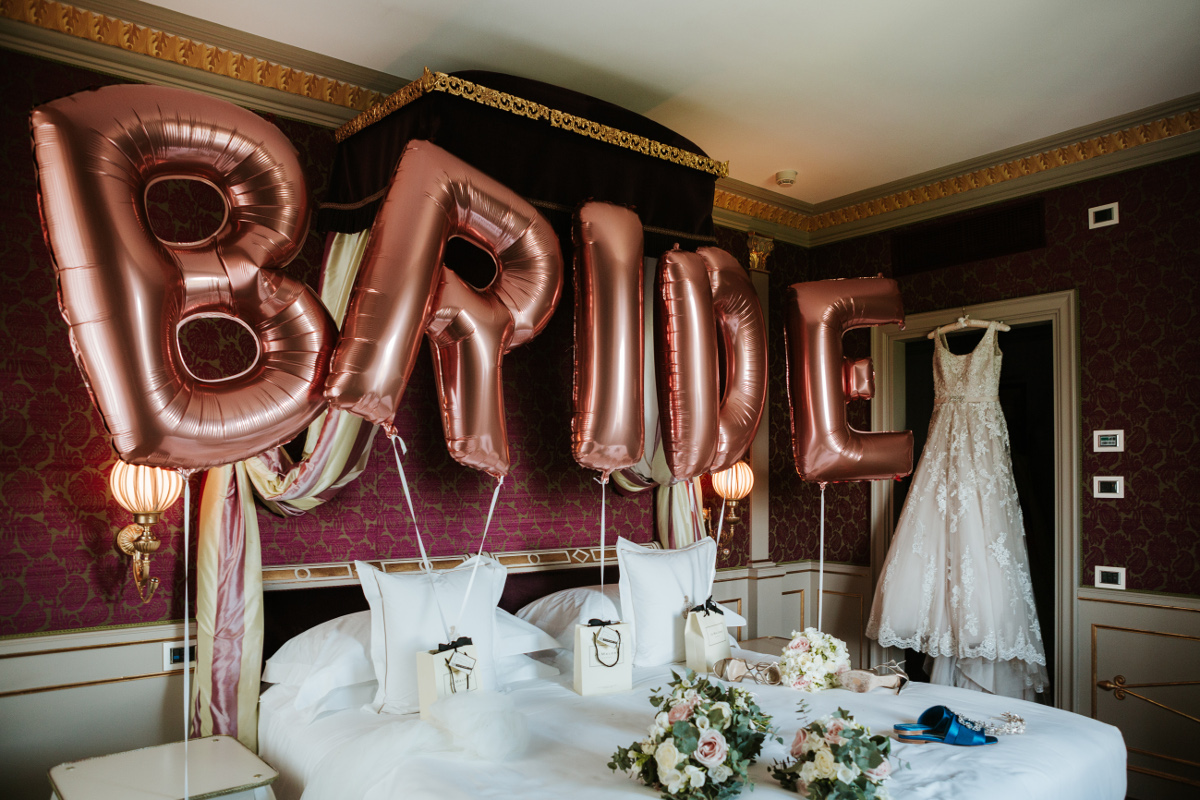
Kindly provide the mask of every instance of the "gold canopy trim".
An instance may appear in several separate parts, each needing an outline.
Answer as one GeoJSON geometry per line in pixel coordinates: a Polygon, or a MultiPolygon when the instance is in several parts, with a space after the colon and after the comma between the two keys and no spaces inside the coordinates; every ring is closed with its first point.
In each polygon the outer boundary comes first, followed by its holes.
{"type": "Polygon", "coordinates": [[[426,68],[422,76],[361,113],[336,131],[335,138],[339,143],[430,92],[442,92],[530,119],[548,121],[551,126],[720,177],[728,176],[728,162],[718,162],[705,156],[678,148],[629,132],[557,110],[521,97],[489,88],[445,73],[433,72],[426,68]]]}

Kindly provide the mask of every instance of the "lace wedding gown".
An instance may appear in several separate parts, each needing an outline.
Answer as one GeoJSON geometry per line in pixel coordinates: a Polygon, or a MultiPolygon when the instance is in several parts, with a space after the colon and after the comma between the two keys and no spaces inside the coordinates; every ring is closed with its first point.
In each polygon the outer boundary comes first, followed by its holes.
{"type": "Polygon", "coordinates": [[[1008,430],[997,396],[1002,359],[993,322],[973,352],[961,356],[949,351],[942,333],[936,337],[933,361],[935,404],[927,437],[875,596],[866,634],[883,645],[915,649],[935,658],[931,681],[1029,699],[1048,685],[1043,645],[1030,578],[1022,518],[1011,463],[1008,430]]]}

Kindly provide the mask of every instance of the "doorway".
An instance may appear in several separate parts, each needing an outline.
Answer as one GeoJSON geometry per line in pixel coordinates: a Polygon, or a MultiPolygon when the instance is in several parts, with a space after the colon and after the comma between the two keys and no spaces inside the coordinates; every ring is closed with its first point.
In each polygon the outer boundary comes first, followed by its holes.
{"type": "MultiPolygon", "coordinates": [[[[1013,327],[998,340],[1003,354],[1000,397],[1010,433],[1013,468],[1022,509],[1035,596],[1051,682],[1049,699],[1058,707],[1069,708],[1072,703],[1074,666],[1072,659],[1078,567],[1079,516],[1078,461],[1079,447],[1077,330],[1075,292],[1059,293],[908,316],[905,331],[891,325],[872,329],[872,351],[876,372],[876,397],[872,404],[872,430],[912,430],[914,434],[914,466],[923,448],[933,404],[932,360],[933,344],[926,333],[967,313],[978,319],[1000,319],[1013,327]]],[[[872,576],[877,582],[911,479],[900,481],[882,481],[872,484],[872,576]]],[[[968,352],[980,339],[984,331],[970,329],[947,337],[952,352],[968,352]]],[[[900,654],[888,655],[875,643],[872,655],[880,661],[900,654]]],[[[924,658],[918,657],[909,664],[919,666],[924,658]]]]}

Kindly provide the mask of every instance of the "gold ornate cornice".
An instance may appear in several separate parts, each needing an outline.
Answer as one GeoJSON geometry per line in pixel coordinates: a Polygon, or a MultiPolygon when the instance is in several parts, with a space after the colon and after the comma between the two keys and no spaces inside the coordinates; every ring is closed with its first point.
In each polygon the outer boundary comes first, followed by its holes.
{"type": "Polygon", "coordinates": [[[433,72],[426,68],[422,76],[362,113],[336,131],[335,138],[340,142],[427,94],[433,92],[442,92],[534,120],[546,120],[553,127],[571,132],[660,159],[722,177],[728,176],[728,162],[718,162],[705,156],[678,148],[622,130],[554,109],[539,103],[440,72],[433,72]]]}
{"type": "Polygon", "coordinates": [[[1200,107],[1146,123],[1132,126],[1031,155],[1006,161],[902,191],[851,204],[810,213],[795,210],[760,199],[746,197],[720,188],[715,191],[714,207],[807,233],[835,227],[975,190],[1098,158],[1195,131],[1200,129],[1200,107]]]}
{"type": "Polygon", "coordinates": [[[152,28],[50,0],[0,0],[0,16],[42,28],[218,75],[355,110],[365,109],[384,98],[380,93],[358,86],[152,28]]]}

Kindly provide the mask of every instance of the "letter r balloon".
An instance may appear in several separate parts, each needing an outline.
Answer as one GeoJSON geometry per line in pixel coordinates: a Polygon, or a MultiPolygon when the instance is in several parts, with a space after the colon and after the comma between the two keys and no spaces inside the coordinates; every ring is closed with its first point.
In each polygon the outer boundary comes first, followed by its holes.
{"type": "Polygon", "coordinates": [[[413,141],[406,147],[379,210],[358,275],[326,389],[330,403],[392,431],[397,408],[412,371],[423,333],[430,337],[447,447],[457,461],[499,477],[508,474],[509,458],[501,389],[501,368],[504,353],[532,339],[548,323],[562,292],[563,270],[558,240],[548,222],[525,200],[485,174],[429,142],[413,141]],[[486,289],[476,290],[443,265],[446,242],[456,235],[491,253],[497,265],[497,276],[486,289]]]}
{"type": "Polygon", "coordinates": [[[853,429],[848,422],[845,404],[853,397],[870,397],[873,392],[873,377],[868,359],[850,361],[843,356],[842,337],[851,328],[903,322],[903,306],[896,281],[879,277],[815,281],[789,286],[785,311],[785,338],[795,466],[802,479],[813,482],[871,480],[901,477],[912,471],[913,436],[911,432],[864,432],[853,429]]]}
{"type": "Polygon", "coordinates": [[[279,130],[251,112],[220,100],[176,89],[123,84],[80,93],[34,108],[31,124],[44,231],[58,278],[60,304],[79,366],[120,457],[129,463],[196,469],[243,460],[293,438],[326,407],[322,391],[337,328],[313,291],[279,271],[296,255],[305,238],[309,218],[306,182],[293,147],[279,130]],[[185,244],[162,242],[149,232],[145,197],[148,186],[165,178],[191,178],[209,183],[225,202],[226,216],[218,230],[201,241],[185,244]],[[241,374],[213,382],[194,377],[183,362],[177,343],[179,326],[197,316],[224,316],[239,320],[254,333],[259,350],[255,362],[241,374]]]}

